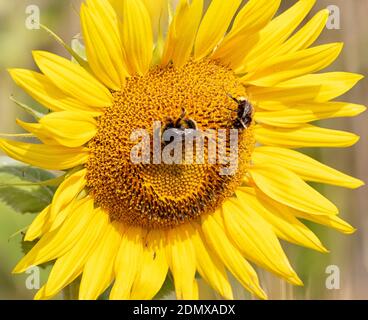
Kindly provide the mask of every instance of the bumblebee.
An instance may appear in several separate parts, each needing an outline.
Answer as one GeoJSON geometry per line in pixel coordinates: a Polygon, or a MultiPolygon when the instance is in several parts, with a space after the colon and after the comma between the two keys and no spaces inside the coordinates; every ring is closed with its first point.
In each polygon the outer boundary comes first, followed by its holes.
{"type": "Polygon", "coordinates": [[[166,131],[170,130],[171,136],[171,140],[167,141],[163,140],[164,145],[166,145],[172,142],[172,140],[179,141],[180,140],[180,138],[183,143],[187,137],[191,137],[195,135],[197,130],[197,125],[195,121],[193,119],[187,118],[187,113],[185,109],[182,109],[182,113],[179,117],[178,119],[174,120],[172,118],[168,118],[168,121],[165,126],[163,130],[163,136],[166,131]]]}
{"type": "Polygon", "coordinates": [[[228,93],[228,97],[232,99],[233,101],[237,103],[238,106],[237,111],[237,117],[234,122],[233,125],[234,128],[240,130],[246,129],[249,127],[253,120],[253,113],[254,109],[250,102],[244,97],[242,97],[236,98],[229,94],[228,93]]]}

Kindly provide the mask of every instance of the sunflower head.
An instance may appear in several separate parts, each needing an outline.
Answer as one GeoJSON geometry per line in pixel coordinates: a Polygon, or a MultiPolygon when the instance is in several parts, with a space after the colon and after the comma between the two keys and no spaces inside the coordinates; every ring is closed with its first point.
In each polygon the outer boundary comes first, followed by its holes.
{"type": "Polygon", "coordinates": [[[202,60],[197,62],[190,61],[182,67],[176,69],[173,65],[153,67],[145,76],[136,76],[128,79],[124,89],[113,94],[114,102],[99,119],[97,135],[87,144],[91,153],[87,166],[87,185],[97,204],[104,208],[113,219],[144,227],[170,227],[196,219],[201,215],[215,211],[225,199],[233,195],[237,186],[241,184],[251,157],[255,143],[253,125],[242,131],[238,148],[241,164],[233,175],[221,175],[221,164],[216,161],[210,165],[207,152],[203,154],[203,164],[191,163],[183,158],[179,163],[172,164],[160,163],[161,159],[155,164],[134,164],[131,160],[131,152],[136,142],[131,140],[132,132],[139,129],[150,132],[150,142],[154,136],[153,123],[160,122],[163,127],[172,119],[178,119],[184,109],[187,118],[195,120],[197,129],[202,131],[209,130],[216,132],[221,129],[234,127],[237,119],[237,104],[225,94],[229,92],[235,96],[243,96],[247,93],[230,69],[216,61],[202,60]]]}
{"type": "Polygon", "coordinates": [[[22,273],[30,266],[56,260],[49,279],[35,297],[39,299],[51,298],[81,275],[79,299],[96,299],[111,285],[110,299],[151,299],[158,293],[169,272],[173,276],[177,298],[198,299],[197,271],[222,297],[230,299],[234,296],[226,272],[231,273],[252,294],[262,299],[266,298],[251,262],[296,285],[302,284],[283,251],[278,238],[322,252],[327,251],[316,235],[302,223],[302,219],[328,226],[348,234],[355,230],[340,218],[336,206],[309,185],[309,181],[353,188],[361,186],[362,182],[317,161],[295,149],[306,147],[347,147],[357,142],[358,137],[351,133],[317,127],[313,122],[327,118],[355,116],[364,111],[364,106],[334,100],[355,85],[362,76],[343,72],[317,73],[337,59],[342,47],[340,43],[313,46],[326,23],[329,11],[322,10],[300,29],[295,31],[314,5],[314,0],[301,0],[277,16],[280,0],[250,0],[243,6],[240,0],[212,0],[205,10],[203,0],[180,0],[175,4],[167,0],[86,0],[81,7],[81,25],[87,60],[82,58],[69,48],[76,62],[42,51],[34,51],[34,58],[41,72],[18,69],[9,70],[15,82],[51,112],[33,123],[17,122],[41,142],[35,144],[0,139],[0,148],[12,158],[47,169],[66,171],[52,203],[39,214],[27,231],[25,241],[39,240],[13,271],[22,273]],[[159,136],[169,128],[182,138],[187,136],[187,129],[203,132],[224,132],[224,140],[219,134],[207,137],[201,163],[190,161],[183,150],[161,139],[155,141],[155,123],[160,123],[159,136]],[[138,131],[144,131],[148,140],[148,162],[134,163],[131,156],[138,143],[132,136],[138,131]],[[220,152],[237,163],[231,174],[221,174],[225,164],[218,160],[220,152]],[[166,163],[161,160],[166,151],[168,157],[177,151],[182,157],[179,163],[166,163]],[[236,132],[236,146],[232,145],[231,132],[236,132]],[[209,152],[213,140],[216,147],[214,154],[209,152]],[[159,148],[158,159],[154,151],[159,148]]]}

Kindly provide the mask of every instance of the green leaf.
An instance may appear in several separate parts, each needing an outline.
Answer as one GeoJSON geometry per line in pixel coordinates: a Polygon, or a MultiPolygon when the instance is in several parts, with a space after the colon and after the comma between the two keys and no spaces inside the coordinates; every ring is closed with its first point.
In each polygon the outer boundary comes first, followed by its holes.
{"type": "Polygon", "coordinates": [[[0,167],[0,184],[6,185],[6,187],[0,187],[0,200],[9,206],[17,212],[22,213],[37,213],[43,210],[48,205],[51,203],[55,191],[55,187],[43,185],[37,185],[37,183],[47,180],[53,179],[56,177],[51,173],[44,170],[28,166],[18,165],[6,165],[0,167]],[[35,185],[24,185],[26,186],[16,185],[21,182],[35,183],[35,185]]]}
{"type": "Polygon", "coordinates": [[[51,196],[40,190],[34,191],[25,191],[18,188],[13,187],[5,188],[1,190],[0,199],[5,203],[11,207],[16,211],[20,213],[38,213],[44,209],[51,201],[51,196]]]}
{"type": "Polygon", "coordinates": [[[12,175],[17,177],[21,179],[22,180],[32,182],[40,182],[46,180],[50,180],[55,178],[55,175],[48,171],[29,166],[15,165],[8,165],[0,167],[0,173],[4,173],[12,175]]]}

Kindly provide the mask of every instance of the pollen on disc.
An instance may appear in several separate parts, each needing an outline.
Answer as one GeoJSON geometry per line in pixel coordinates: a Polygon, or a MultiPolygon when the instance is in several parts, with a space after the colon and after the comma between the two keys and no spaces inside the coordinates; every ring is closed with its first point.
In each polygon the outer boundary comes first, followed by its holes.
{"type": "Polygon", "coordinates": [[[130,140],[132,132],[138,129],[148,130],[153,140],[153,122],[158,121],[164,124],[169,118],[174,119],[180,116],[182,109],[186,110],[186,116],[194,120],[201,131],[231,128],[236,120],[236,104],[229,98],[228,93],[235,97],[246,96],[246,91],[229,68],[211,60],[204,60],[199,62],[191,61],[181,68],[176,68],[172,65],[152,68],[147,75],[133,77],[127,80],[126,86],[122,92],[113,92],[114,104],[105,110],[104,114],[98,119],[98,134],[89,142],[90,155],[87,165],[87,175],[88,187],[97,205],[105,209],[110,215],[112,219],[122,221],[128,224],[151,228],[167,228],[196,219],[202,214],[211,213],[218,209],[226,198],[233,196],[235,188],[240,185],[250,163],[251,155],[255,146],[254,131],[254,123],[239,134],[238,161],[237,169],[233,175],[221,175],[224,165],[219,163],[211,164],[207,160],[202,164],[134,164],[131,160],[131,151],[137,142],[130,140]]]}

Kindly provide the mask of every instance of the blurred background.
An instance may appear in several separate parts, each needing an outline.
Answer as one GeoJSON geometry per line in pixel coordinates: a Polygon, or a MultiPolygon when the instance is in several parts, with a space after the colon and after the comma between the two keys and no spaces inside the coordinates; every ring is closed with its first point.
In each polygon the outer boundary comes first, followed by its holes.
{"type": "MultiPolygon", "coordinates": [[[[368,299],[368,222],[366,208],[368,208],[368,195],[366,187],[356,190],[349,190],[336,187],[316,186],[320,191],[337,204],[343,217],[359,230],[353,236],[347,236],[314,225],[310,225],[332,253],[322,254],[294,246],[283,244],[292,264],[306,285],[302,288],[295,288],[265,272],[260,271],[260,277],[266,291],[271,299],[368,299]],[[325,270],[332,264],[340,269],[340,290],[330,290],[326,288],[326,280],[329,275],[325,270]]],[[[18,117],[24,120],[29,120],[27,114],[10,101],[9,96],[13,95],[20,101],[35,106],[35,102],[29,99],[11,80],[5,68],[15,67],[35,69],[31,54],[32,50],[39,49],[48,50],[66,56],[65,50],[43,30],[30,30],[25,27],[27,5],[36,5],[40,8],[42,24],[46,25],[55,32],[68,43],[80,32],[78,15],[80,0],[51,1],[47,0],[0,0],[0,133],[13,133],[22,132],[16,127],[14,119],[18,117]]],[[[325,29],[318,43],[344,41],[345,45],[342,55],[329,70],[357,72],[364,75],[368,75],[368,20],[366,16],[368,9],[368,0],[345,1],[341,0],[318,0],[309,18],[316,12],[330,5],[336,5],[340,10],[340,29],[325,29]]],[[[31,299],[36,291],[26,289],[25,281],[28,275],[12,275],[11,270],[22,255],[20,234],[13,236],[16,232],[27,226],[35,216],[30,214],[19,214],[5,204],[0,202],[0,299],[31,299]]],[[[368,112],[354,119],[341,119],[324,121],[320,124],[330,128],[346,130],[354,132],[362,137],[361,141],[352,148],[340,149],[307,150],[321,161],[367,182],[368,178],[368,138],[368,112]]],[[[352,90],[339,100],[368,105],[368,80],[364,79],[352,90]]],[[[202,282],[202,298],[216,298],[215,294],[202,282]]],[[[235,298],[244,299],[250,298],[243,289],[235,284],[235,298]]],[[[297,1],[283,0],[282,11],[297,1]]],[[[46,278],[47,268],[42,274],[42,279],[46,278]]]]}

